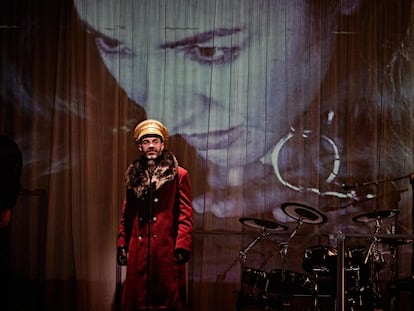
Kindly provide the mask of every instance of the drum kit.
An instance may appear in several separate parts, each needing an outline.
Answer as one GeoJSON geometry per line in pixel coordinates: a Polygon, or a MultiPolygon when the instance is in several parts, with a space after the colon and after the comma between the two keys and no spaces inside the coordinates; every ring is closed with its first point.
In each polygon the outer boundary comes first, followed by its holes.
{"type": "Polygon", "coordinates": [[[320,225],[327,222],[327,217],[319,211],[309,206],[299,203],[285,203],[280,206],[285,214],[296,221],[296,226],[285,242],[280,242],[280,254],[282,261],[282,268],[268,271],[253,268],[246,265],[247,253],[257,242],[271,234],[286,232],[288,227],[273,221],[254,218],[239,218],[241,225],[259,230],[258,236],[239,252],[239,259],[241,266],[241,287],[237,294],[236,310],[291,310],[291,300],[295,297],[308,297],[309,306],[302,310],[348,310],[352,311],[363,310],[385,310],[378,304],[383,295],[379,285],[379,273],[386,265],[380,245],[388,245],[391,253],[389,267],[391,274],[391,283],[396,281],[396,249],[400,246],[412,243],[412,239],[394,234],[381,234],[384,220],[393,218],[399,214],[399,210],[395,209],[377,211],[361,214],[351,219],[361,225],[368,223],[374,223],[373,233],[368,236],[370,243],[368,247],[347,248],[324,245],[313,245],[305,249],[303,253],[303,268],[305,273],[297,272],[286,269],[286,263],[292,239],[303,225],[320,225]],[[331,306],[322,308],[321,299],[328,297],[331,306]],[[342,292],[342,308],[338,307],[338,295],[342,292]]]}

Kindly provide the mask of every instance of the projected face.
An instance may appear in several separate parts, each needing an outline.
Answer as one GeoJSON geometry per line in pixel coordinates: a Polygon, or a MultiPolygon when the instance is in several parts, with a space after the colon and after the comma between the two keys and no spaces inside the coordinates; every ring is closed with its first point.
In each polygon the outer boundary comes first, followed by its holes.
{"type": "Polygon", "coordinates": [[[206,1],[143,1],[101,2],[77,0],[76,4],[81,18],[96,36],[96,43],[103,60],[110,71],[131,99],[144,108],[148,117],[160,119],[169,127],[171,134],[181,134],[206,159],[219,165],[239,166],[259,159],[287,129],[299,110],[305,109],[307,104],[303,99],[302,85],[306,85],[309,102],[319,87],[318,83],[304,83],[309,77],[318,76],[322,78],[328,61],[331,48],[329,36],[312,41],[309,37],[309,7],[302,1],[233,1],[217,2],[217,8],[206,1]]]}
{"type": "MultiPolygon", "coordinates": [[[[350,12],[360,1],[345,1],[314,8],[312,1],[294,0],[268,1],[217,1],[214,6],[206,0],[194,1],[111,1],[75,0],[79,16],[94,35],[99,52],[106,66],[131,99],[144,108],[148,118],[158,119],[168,126],[171,135],[180,134],[212,167],[208,180],[211,187],[239,186],[257,173],[245,169],[251,164],[266,160],[275,167],[276,176],[283,186],[298,191],[302,189],[287,182],[282,175],[277,163],[271,163],[270,154],[274,149],[279,160],[284,156],[281,151],[296,138],[289,137],[294,121],[301,116],[320,90],[320,84],[326,73],[332,51],[335,21],[338,14],[350,12]]],[[[329,178],[333,179],[337,176],[338,148],[334,141],[326,136],[321,142],[327,146],[329,157],[329,178]]],[[[228,214],[218,207],[216,214],[220,216],[232,214],[231,207],[228,214]]],[[[294,174],[294,168],[287,168],[294,174]]]]}

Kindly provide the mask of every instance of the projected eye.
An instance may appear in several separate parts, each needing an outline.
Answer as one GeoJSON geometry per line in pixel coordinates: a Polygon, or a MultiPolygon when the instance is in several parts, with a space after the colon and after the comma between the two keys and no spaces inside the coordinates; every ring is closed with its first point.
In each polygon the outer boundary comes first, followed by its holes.
{"type": "Polygon", "coordinates": [[[226,64],[235,61],[239,56],[241,51],[240,47],[207,47],[195,45],[191,45],[193,46],[188,46],[182,47],[186,57],[201,64],[226,64]]]}
{"type": "Polygon", "coordinates": [[[101,53],[104,53],[106,56],[111,57],[117,57],[115,56],[126,57],[133,56],[133,51],[125,45],[117,40],[100,36],[97,36],[95,39],[97,46],[101,53]]]}

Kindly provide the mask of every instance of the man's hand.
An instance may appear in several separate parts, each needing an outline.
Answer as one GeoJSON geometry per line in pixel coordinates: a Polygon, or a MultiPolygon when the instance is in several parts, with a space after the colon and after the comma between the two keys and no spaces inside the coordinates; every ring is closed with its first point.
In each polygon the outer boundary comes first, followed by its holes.
{"type": "Polygon", "coordinates": [[[117,261],[118,265],[123,266],[127,265],[128,256],[126,247],[118,247],[117,250],[117,261]]]}
{"type": "Polygon", "coordinates": [[[0,228],[4,228],[8,226],[10,222],[11,218],[12,210],[8,208],[6,209],[0,210],[0,228]]]}
{"type": "Polygon", "coordinates": [[[180,248],[179,248],[175,250],[174,255],[176,259],[176,263],[180,265],[184,264],[190,260],[190,252],[187,250],[180,248]]]}

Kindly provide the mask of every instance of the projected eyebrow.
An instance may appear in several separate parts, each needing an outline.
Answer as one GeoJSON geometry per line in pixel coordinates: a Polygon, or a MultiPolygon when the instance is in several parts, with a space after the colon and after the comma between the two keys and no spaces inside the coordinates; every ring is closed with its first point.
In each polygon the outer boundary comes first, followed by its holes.
{"type": "Polygon", "coordinates": [[[176,41],[172,42],[168,42],[160,45],[160,48],[165,49],[172,49],[177,47],[198,44],[207,42],[211,40],[215,37],[219,37],[230,36],[234,34],[242,31],[242,29],[240,28],[229,29],[223,28],[219,28],[221,29],[218,29],[202,33],[176,41]]]}
{"type": "MultiPolygon", "coordinates": [[[[111,40],[116,41],[120,43],[118,40],[112,38],[98,30],[93,27],[89,24],[87,22],[83,21],[83,25],[87,32],[91,34],[95,37],[101,37],[106,40],[111,40]]],[[[108,27],[104,29],[111,30],[115,30],[112,28],[108,28],[108,27]]],[[[122,26],[118,28],[124,28],[122,26]]]]}
{"type": "Polygon", "coordinates": [[[219,44],[214,44],[214,38],[231,36],[242,31],[242,28],[226,29],[223,28],[212,31],[205,32],[173,42],[168,42],[160,45],[160,49],[172,49],[178,52],[182,52],[186,58],[202,65],[211,65],[213,64],[222,65],[231,63],[238,59],[245,45],[242,41],[229,39],[228,42],[225,40],[218,40],[219,44]]]}

